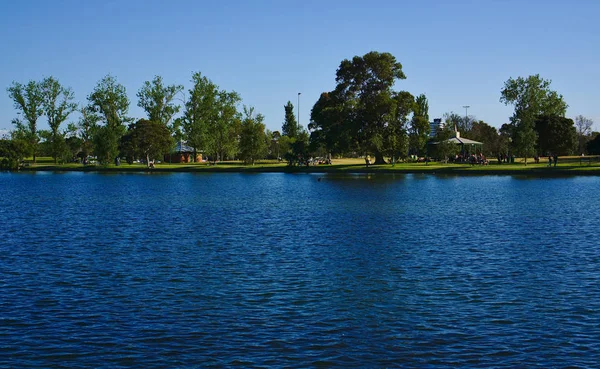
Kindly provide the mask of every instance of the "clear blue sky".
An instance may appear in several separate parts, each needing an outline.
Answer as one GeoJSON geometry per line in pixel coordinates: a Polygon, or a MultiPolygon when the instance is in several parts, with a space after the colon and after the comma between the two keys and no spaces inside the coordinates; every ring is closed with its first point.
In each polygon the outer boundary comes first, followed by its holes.
{"type": "MultiPolygon", "coordinates": [[[[131,101],[130,115],[137,118],[144,117],[135,95],[143,82],[161,74],[167,83],[183,84],[189,90],[192,71],[199,71],[224,89],[238,91],[246,104],[253,106],[266,117],[267,129],[280,130],[284,115],[283,105],[290,99],[295,105],[300,91],[300,122],[306,127],[311,109],[321,93],[335,88],[335,71],[342,60],[371,51],[390,52],[402,63],[407,79],[399,82],[396,88],[416,94],[425,93],[429,100],[431,118],[440,117],[446,112],[464,113],[463,105],[470,105],[468,113],[497,127],[508,121],[513,109],[499,102],[501,87],[508,78],[536,74],[552,80],[552,88],[564,95],[571,119],[580,114],[595,120],[595,130],[600,129],[600,34],[597,23],[600,12],[600,0],[471,0],[371,1],[357,0],[252,1],[136,0],[28,0],[18,1],[0,0],[0,129],[12,129],[11,121],[17,114],[5,90],[13,81],[24,82],[52,75],[74,90],[78,101],[83,105],[98,80],[110,72],[125,86],[131,101]]],[[[39,121],[40,128],[47,128],[46,121],[39,121]]]]}

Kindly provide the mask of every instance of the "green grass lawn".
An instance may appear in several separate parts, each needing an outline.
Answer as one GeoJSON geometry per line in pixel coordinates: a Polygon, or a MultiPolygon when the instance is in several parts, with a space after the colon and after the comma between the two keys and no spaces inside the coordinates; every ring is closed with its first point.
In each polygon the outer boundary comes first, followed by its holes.
{"type": "Polygon", "coordinates": [[[21,170],[32,171],[99,171],[122,172],[261,172],[274,172],[359,173],[375,173],[380,172],[403,173],[445,173],[468,174],[523,174],[542,175],[565,174],[581,174],[600,175],[600,158],[591,156],[591,163],[586,162],[580,163],[580,157],[560,157],[556,167],[547,165],[547,161],[541,160],[539,164],[535,164],[531,158],[526,166],[519,158],[515,164],[504,164],[498,165],[496,161],[491,161],[489,165],[447,164],[438,162],[422,163],[415,163],[411,162],[403,163],[365,166],[364,159],[334,159],[331,165],[321,165],[306,167],[288,167],[286,163],[273,160],[260,161],[252,165],[246,165],[238,161],[232,161],[220,162],[214,165],[205,162],[201,163],[186,163],[176,164],[162,163],[156,164],[154,169],[148,169],[145,164],[135,163],[130,165],[123,161],[119,167],[112,164],[107,166],[93,165],[84,165],[76,163],[60,164],[54,164],[53,158],[45,157],[37,157],[37,163],[33,165],[31,157],[26,160],[26,166],[21,170]]]}

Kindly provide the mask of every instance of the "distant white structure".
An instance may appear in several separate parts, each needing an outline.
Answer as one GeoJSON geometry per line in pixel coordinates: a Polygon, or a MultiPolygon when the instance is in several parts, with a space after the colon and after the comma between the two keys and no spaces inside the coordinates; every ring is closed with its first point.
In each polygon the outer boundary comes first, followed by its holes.
{"type": "Polygon", "coordinates": [[[429,137],[431,138],[435,137],[438,131],[444,129],[445,125],[442,121],[442,119],[440,118],[435,118],[433,122],[430,122],[430,132],[429,137]]]}

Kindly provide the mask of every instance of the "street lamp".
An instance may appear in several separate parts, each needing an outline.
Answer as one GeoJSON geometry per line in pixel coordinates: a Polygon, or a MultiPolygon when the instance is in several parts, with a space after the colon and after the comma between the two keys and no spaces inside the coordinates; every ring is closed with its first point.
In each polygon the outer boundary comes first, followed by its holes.
{"type": "Polygon", "coordinates": [[[300,120],[299,116],[300,104],[300,98],[301,92],[298,92],[298,109],[297,107],[298,111],[297,114],[298,118],[297,121],[298,119],[297,125],[298,123],[298,127],[300,127],[300,120]]]}
{"type": "Polygon", "coordinates": [[[466,105],[462,107],[465,108],[465,124],[468,116],[468,108],[471,106],[466,105]]]}

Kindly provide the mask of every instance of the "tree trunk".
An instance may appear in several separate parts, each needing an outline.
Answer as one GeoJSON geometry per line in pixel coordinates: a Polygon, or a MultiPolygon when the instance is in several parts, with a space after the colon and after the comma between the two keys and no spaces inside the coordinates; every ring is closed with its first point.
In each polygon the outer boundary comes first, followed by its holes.
{"type": "Polygon", "coordinates": [[[375,155],[375,163],[372,164],[376,165],[387,164],[387,163],[384,158],[382,153],[380,152],[376,152],[375,155]]]}

